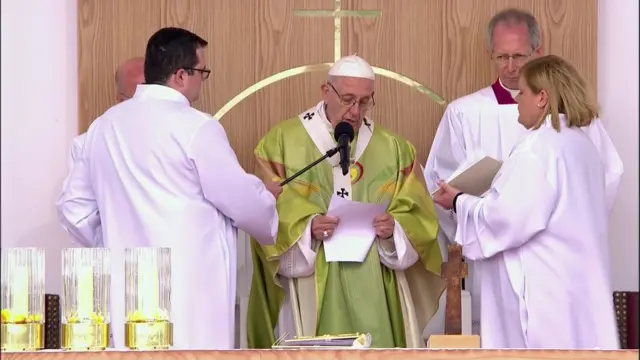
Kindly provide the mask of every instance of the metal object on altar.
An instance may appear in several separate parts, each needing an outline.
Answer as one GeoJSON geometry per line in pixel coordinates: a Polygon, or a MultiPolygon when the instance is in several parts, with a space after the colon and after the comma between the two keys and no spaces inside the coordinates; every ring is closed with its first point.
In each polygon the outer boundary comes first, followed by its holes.
{"type": "Polygon", "coordinates": [[[171,320],[171,250],[167,248],[147,247],[149,248],[133,248],[125,250],[125,306],[126,312],[125,335],[125,346],[130,349],[140,350],[153,349],[166,349],[173,345],[173,328],[171,320]]]}
{"type": "Polygon", "coordinates": [[[62,291],[61,348],[65,350],[103,350],[108,347],[111,318],[110,313],[110,295],[111,265],[110,250],[103,248],[67,248],[62,251],[62,291]]]}
{"type": "Polygon", "coordinates": [[[1,330],[0,339],[2,351],[34,351],[44,349],[44,302],[45,280],[45,254],[43,249],[35,248],[2,248],[1,253],[1,330]]]}

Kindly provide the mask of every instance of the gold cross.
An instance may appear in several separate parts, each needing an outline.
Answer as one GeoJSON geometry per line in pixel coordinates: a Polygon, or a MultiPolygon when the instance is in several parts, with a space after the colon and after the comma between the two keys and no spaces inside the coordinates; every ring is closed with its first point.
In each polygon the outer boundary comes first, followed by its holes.
{"type": "Polygon", "coordinates": [[[341,57],[341,17],[381,17],[381,10],[342,10],[341,5],[341,0],[334,0],[334,10],[294,10],[294,16],[317,17],[334,17],[334,61],[338,61],[341,57]]]}

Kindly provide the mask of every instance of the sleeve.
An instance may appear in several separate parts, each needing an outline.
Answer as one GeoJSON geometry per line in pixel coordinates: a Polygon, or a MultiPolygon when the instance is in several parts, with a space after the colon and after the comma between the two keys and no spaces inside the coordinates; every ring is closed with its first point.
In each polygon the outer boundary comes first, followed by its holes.
{"type": "Polygon", "coordinates": [[[412,266],[419,260],[419,256],[399,223],[395,220],[395,224],[393,236],[389,239],[376,239],[381,263],[392,270],[404,271],[412,266]]]}
{"type": "Polygon", "coordinates": [[[306,277],[314,273],[315,269],[316,252],[314,248],[315,240],[312,239],[311,230],[311,224],[316,215],[309,220],[309,221],[305,230],[295,244],[283,253],[280,258],[278,274],[288,278],[306,277]]]}
{"type": "MultiPolygon", "coordinates": [[[[426,185],[430,194],[434,192],[438,189],[437,181],[442,179],[445,180],[452,176],[467,159],[467,150],[465,142],[464,130],[462,126],[463,120],[463,116],[460,110],[450,104],[445,111],[437,129],[434,139],[425,167],[424,173],[426,185]]],[[[440,226],[440,231],[450,240],[454,239],[456,228],[456,218],[452,211],[444,209],[440,207],[436,207],[436,212],[440,226]]]]}
{"type": "Polygon", "coordinates": [[[77,138],[72,141],[72,145],[70,149],[68,160],[69,173],[70,172],[71,172],[75,163],[79,157],[82,151],[82,145],[84,144],[79,143],[77,138]]]}
{"type": "Polygon", "coordinates": [[[534,155],[527,150],[512,154],[504,164],[487,196],[481,198],[464,194],[459,196],[456,204],[458,225],[454,241],[462,246],[464,256],[472,260],[489,258],[501,252],[522,246],[539,232],[545,229],[557,204],[558,191],[547,176],[546,166],[534,155]]]}
{"type": "Polygon", "coordinates": [[[583,128],[601,155],[605,171],[606,192],[608,209],[611,212],[617,195],[618,189],[624,169],[623,164],[619,155],[607,133],[600,119],[595,119],[590,126],[583,128]]]}
{"type": "Polygon", "coordinates": [[[218,121],[212,119],[205,122],[194,135],[188,148],[188,154],[198,174],[204,197],[233,222],[234,226],[248,233],[260,243],[266,245],[274,244],[278,226],[278,216],[275,205],[276,201],[274,197],[266,188],[261,180],[256,177],[245,172],[239,163],[222,126],[218,121]]]}
{"type": "Polygon", "coordinates": [[[74,138],[71,145],[68,155],[67,162],[68,169],[68,173],[67,177],[63,180],[63,184],[62,188],[64,189],[70,177],[74,167],[74,163],[76,162],[80,155],[82,150],[84,137],[81,134],[81,136],[74,138]]]}
{"type": "Polygon", "coordinates": [[[83,154],[84,148],[82,148],[80,153],[75,162],[72,170],[65,182],[62,193],[56,205],[59,219],[63,228],[70,234],[77,243],[89,247],[96,247],[101,245],[101,222],[97,204],[91,183],[87,160],[83,154]]]}

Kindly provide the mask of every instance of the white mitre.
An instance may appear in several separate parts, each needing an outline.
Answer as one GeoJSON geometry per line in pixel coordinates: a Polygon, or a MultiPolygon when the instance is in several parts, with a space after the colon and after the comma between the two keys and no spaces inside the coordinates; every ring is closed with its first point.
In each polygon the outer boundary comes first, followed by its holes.
{"type": "Polygon", "coordinates": [[[351,55],[343,57],[333,64],[328,74],[329,76],[348,77],[363,78],[372,80],[376,80],[373,69],[365,60],[355,55],[351,55]]]}

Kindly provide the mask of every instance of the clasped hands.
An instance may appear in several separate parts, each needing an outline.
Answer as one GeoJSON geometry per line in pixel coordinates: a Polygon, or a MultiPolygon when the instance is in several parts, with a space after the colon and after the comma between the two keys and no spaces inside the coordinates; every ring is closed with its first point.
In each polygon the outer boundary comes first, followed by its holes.
{"type": "MultiPolygon", "coordinates": [[[[337,217],[331,216],[319,215],[312,220],[311,227],[311,233],[313,238],[319,241],[322,241],[330,239],[339,223],[340,219],[337,217]]],[[[381,239],[389,239],[393,234],[395,226],[395,219],[389,214],[384,214],[374,218],[372,223],[377,237],[381,239]]]]}

